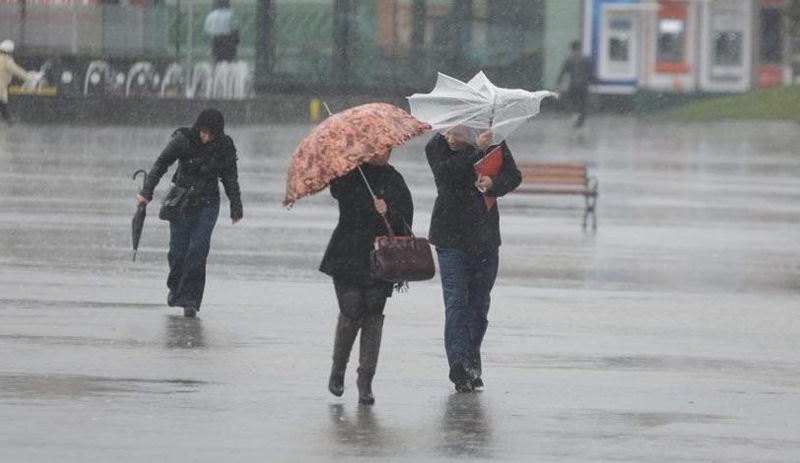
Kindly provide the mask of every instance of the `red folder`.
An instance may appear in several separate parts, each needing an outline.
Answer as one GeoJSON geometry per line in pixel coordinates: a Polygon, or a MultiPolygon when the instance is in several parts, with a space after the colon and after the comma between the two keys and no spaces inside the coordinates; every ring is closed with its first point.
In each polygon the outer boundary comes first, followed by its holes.
{"type": "MultiPolygon", "coordinates": [[[[498,145],[482,158],[474,164],[474,170],[477,175],[490,176],[496,175],[502,168],[503,155],[501,146],[498,145]]],[[[491,210],[495,204],[497,198],[483,194],[484,200],[487,210],[491,210]]]]}

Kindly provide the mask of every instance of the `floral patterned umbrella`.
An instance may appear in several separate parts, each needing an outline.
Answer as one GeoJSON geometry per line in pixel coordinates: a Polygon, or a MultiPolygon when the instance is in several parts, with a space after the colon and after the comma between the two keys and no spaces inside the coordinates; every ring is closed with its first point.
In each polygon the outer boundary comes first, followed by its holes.
{"type": "Polygon", "coordinates": [[[388,157],[393,147],[399,146],[409,140],[430,130],[430,125],[421,122],[402,109],[387,103],[369,103],[348,109],[332,115],[315,127],[310,132],[297,146],[288,169],[284,206],[291,207],[296,200],[318,192],[326,188],[331,180],[344,175],[374,157],[388,157]]]}

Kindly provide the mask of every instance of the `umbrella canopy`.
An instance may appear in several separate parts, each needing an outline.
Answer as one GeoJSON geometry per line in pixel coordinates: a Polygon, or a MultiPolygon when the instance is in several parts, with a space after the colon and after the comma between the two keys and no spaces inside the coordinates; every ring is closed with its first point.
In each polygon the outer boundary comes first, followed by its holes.
{"type": "Polygon", "coordinates": [[[435,87],[430,93],[424,94],[417,93],[408,97],[412,116],[429,123],[434,130],[444,132],[455,126],[463,125],[480,131],[491,129],[494,134],[493,142],[498,143],[503,140],[523,123],[532,120],[533,116],[539,113],[541,100],[547,97],[559,97],[556,93],[545,91],[530,92],[522,89],[499,88],[490,82],[483,72],[479,72],[470,81],[465,83],[452,77],[439,73],[435,87]]]}
{"type": "MultiPolygon", "coordinates": [[[[133,261],[135,262],[144,222],[146,217],[146,209],[147,203],[142,202],[138,205],[135,213],[132,219],[132,235],[133,261]]],[[[147,172],[143,170],[137,170],[133,175],[134,181],[138,174],[143,173],[143,184],[146,182],[147,172]]]]}
{"type": "Polygon", "coordinates": [[[430,125],[417,120],[407,112],[393,105],[384,103],[369,103],[348,109],[332,115],[312,129],[296,148],[287,172],[286,192],[283,204],[289,207],[299,198],[316,193],[326,188],[332,179],[342,176],[364,163],[376,157],[388,157],[393,147],[399,146],[409,140],[430,130],[430,125]]]}

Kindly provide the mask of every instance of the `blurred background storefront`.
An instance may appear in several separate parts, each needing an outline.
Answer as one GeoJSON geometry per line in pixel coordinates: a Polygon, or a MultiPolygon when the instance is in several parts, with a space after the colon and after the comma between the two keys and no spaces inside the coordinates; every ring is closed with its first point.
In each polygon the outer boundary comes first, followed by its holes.
{"type": "Polygon", "coordinates": [[[587,53],[592,57],[595,68],[596,83],[595,93],[631,94],[641,89],[681,93],[709,92],[713,93],[744,92],[792,83],[796,74],[798,25],[800,21],[800,2],[789,0],[586,0],[585,21],[583,30],[587,53]]]}
{"type": "MultiPolygon", "coordinates": [[[[154,115],[174,108],[152,106],[154,100],[253,100],[280,96],[284,112],[307,104],[308,98],[330,98],[334,95],[380,98],[402,103],[407,95],[432,89],[438,71],[466,81],[481,69],[498,86],[531,90],[554,89],[561,66],[574,40],[583,40],[583,53],[591,58],[594,74],[593,105],[623,111],[655,97],[661,105],[664,95],[680,100],[791,84],[797,80],[800,44],[800,0],[229,0],[238,21],[239,39],[235,61],[215,62],[211,59],[212,39],[204,30],[206,19],[221,0],[0,0],[0,36],[16,41],[15,59],[28,70],[39,70],[42,78],[33,85],[12,87],[11,94],[73,98],[61,106],[30,100],[18,103],[37,117],[50,113],[49,120],[59,120],[73,107],[100,120],[113,104],[124,115],[134,98],[149,99],[154,115]]],[[[264,108],[264,103],[240,110],[249,119],[264,108]]],[[[555,100],[547,105],[562,106],[565,101],[555,100]]]]}
{"type": "MultiPolygon", "coordinates": [[[[562,60],[569,50],[569,43],[581,36],[582,0],[232,0],[230,5],[240,20],[240,40],[237,59],[246,65],[254,93],[319,91],[407,93],[432,87],[437,71],[467,79],[482,69],[498,85],[531,89],[553,87],[562,60]]],[[[99,80],[89,75],[90,63],[102,61],[109,72],[101,74],[100,83],[126,79],[135,63],[151,63],[150,87],[158,87],[170,68],[180,67],[181,80],[175,79],[175,89],[167,95],[186,95],[199,62],[208,62],[212,40],[202,32],[205,19],[212,9],[212,1],[160,0],[1,0],[0,5],[0,32],[17,43],[17,60],[33,70],[49,60],[53,84],[63,91],[84,92],[99,80]],[[72,76],[70,86],[61,81],[65,70],[72,76]]]]}

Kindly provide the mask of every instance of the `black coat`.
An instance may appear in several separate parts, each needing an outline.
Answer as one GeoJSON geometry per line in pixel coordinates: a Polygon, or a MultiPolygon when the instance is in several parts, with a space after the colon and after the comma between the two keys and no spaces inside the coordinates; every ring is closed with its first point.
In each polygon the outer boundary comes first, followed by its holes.
{"type": "Polygon", "coordinates": [[[182,128],[175,131],[169,143],[155,161],[140,192],[145,199],[152,200],[154,190],[160,179],[177,159],[178,165],[173,180],[179,187],[194,187],[194,193],[190,207],[218,202],[220,198],[218,181],[221,180],[230,203],[230,216],[234,219],[243,218],[243,209],[238,178],[236,149],[232,139],[226,135],[215,138],[205,145],[200,142],[198,133],[194,129],[182,128]]]}
{"type": "MultiPolygon", "coordinates": [[[[344,176],[333,180],[330,185],[330,194],[339,202],[339,221],[333,232],[320,266],[319,270],[335,278],[356,284],[367,285],[374,283],[370,272],[369,257],[376,236],[387,235],[387,230],[381,217],[374,208],[373,200],[359,171],[356,169],[344,176]]],[[[401,174],[390,165],[378,166],[364,164],[362,168],[376,196],[387,203],[388,211],[387,215],[395,235],[409,235],[403,220],[411,227],[413,223],[413,204],[410,192],[401,174]]]]}
{"type": "MultiPolygon", "coordinates": [[[[499,225],[499,203],[487,211],[481,192],[474,186],[477,179],[473,164],[489,151],[482,151],[470,145],[457,152],[450,149],[444,136],[438,133],[427,144],[425,149],[428,162],[433,173],[438,193],[432,213],[428,240],[435,246],[475,253],[495,249],[501,245],[499,225]]],[[[493,188],[485,193],[491,196],[500,197],[514,190],[521,182],[521,174],[507,145],[503,141],[503,168],[497,175],[492,176],[493,188]]]]}

